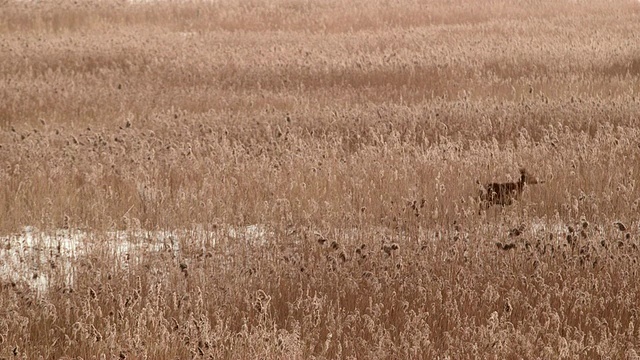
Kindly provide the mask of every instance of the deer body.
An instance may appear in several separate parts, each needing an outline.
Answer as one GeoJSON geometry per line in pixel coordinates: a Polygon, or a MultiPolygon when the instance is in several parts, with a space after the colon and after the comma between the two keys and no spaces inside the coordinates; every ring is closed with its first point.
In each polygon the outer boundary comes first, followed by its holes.
{"type": "Polygon", "coordinates": [[[532,176],[524,169],[520,169],[520,178],[517,182],[495,183],[490,183],[483,186],[480,196],[480,200],[483,208],[487,208],[493,205],[507,206],[512,204],[514,199],[519,199],[524,189],[525,184],[537,184],[538,180],[532,176]]]}

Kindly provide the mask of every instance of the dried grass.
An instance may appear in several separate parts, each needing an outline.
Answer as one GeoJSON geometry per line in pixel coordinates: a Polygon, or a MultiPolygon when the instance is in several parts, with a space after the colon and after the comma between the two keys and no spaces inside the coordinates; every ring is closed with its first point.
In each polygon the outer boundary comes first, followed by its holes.
{"type": "Polygon", "coordinates": [[[180,254],[153,252],[123,270],[114,254],[72,260],[78,273],[72,286],[54,286],[66,282],[65,267],[52,255],[44,268],[38,259],[24,259],[52,279],[52,288],[41,294],[24,281],[0,281],[0,357],[47,358],[271,358],[637,358],[640,335],[636,329],[639,189],[634,185],[639,172],[640,56],[636,47],[640,9],[637,1],[474,2],[466,0],[422,2],[354,1],[309,2],[296,0],[205,2],[28,2],[8,0],[0,4],[0,232],[13,235],[27,225],[47,231],[74,229],[93,232],[182,229],[258,225],[269,227],[264,244],[240,242],[228,234],[206,249],[182,238],[180,254]],[[526,189],[519,201],[478,215],[477,183],[508,182],[522,165],[546,182],[526,189]]]}

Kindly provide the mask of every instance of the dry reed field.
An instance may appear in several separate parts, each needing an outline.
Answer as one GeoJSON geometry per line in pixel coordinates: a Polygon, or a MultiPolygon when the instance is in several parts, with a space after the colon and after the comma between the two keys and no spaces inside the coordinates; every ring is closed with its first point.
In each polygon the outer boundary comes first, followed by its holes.
{"type": "Polygon", "coordinates": [[[0,1],[0,359],[638,359],[640,351],[640,248],[640,188],[636,183],[640,169],[640,2],[631,0],[557,1],[389,0],[80,1],[0,1]]]}

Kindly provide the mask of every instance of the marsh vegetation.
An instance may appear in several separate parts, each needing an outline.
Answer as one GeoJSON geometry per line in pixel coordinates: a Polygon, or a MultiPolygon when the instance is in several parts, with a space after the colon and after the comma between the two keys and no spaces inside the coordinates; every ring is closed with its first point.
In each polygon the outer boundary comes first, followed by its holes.
{"type": "Polygon", "coordinates": [[[181,358],[288,359],[327,358],[526,359],[633,358],[640,349],[638,263],[640,190],[635,182],[640,169],[640,4],[636,1],[432,1],[290,0],[151,2],[7,1],[0,5],[0,267],[0,358],[181,358]],[[505,206],[491,206],[478,214],[478,184],[517,183],[519,165],[546,182],[529,187],[505,206]]]}

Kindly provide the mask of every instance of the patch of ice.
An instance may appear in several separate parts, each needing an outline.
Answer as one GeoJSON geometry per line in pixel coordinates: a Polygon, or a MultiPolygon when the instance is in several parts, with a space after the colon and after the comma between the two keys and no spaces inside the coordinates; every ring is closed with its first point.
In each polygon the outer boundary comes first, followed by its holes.
{"type": "Polygon", "coordinates": [[[240,240],[244,240],[255,244],[264,245],[267,239],[273,238],[274,233],[267,228],[263,225],[249,225],[245,227],[234,227],[228,228],[227,232],[227,236],[233,239],[240,240]]]}
{"type": "Polygon", "coordinates": [[[30,226],[25,227],[22,232],[6,236],[0,238],[0,282],[25,283],[39,292],[45,292],[50,288],[53,275],[63,279],[64,286],[73,286],[78,260],[93,255],[112,255],[117,259],[123,259],[114,265],[126,270],[131,263],[139,262],[147,253],[170,252],[173,257],[180,257],[182,246],[186,244],[199,246],[203,248],[215,246],[222,237],[237,241],[244,241],[258,245],[266,244],[275,234],[264,225],[251,225],[242,227],[224,226],[213,231],[197,230],[150,231],[118,231],[98,233],[75,230],[59,230],[51,232],[44,232],[30,226]]]}

